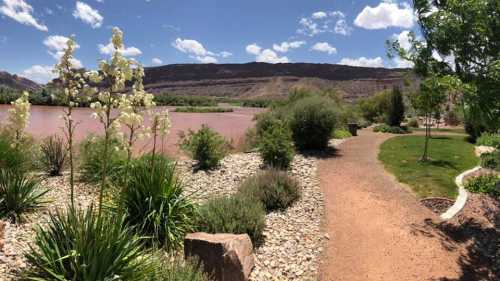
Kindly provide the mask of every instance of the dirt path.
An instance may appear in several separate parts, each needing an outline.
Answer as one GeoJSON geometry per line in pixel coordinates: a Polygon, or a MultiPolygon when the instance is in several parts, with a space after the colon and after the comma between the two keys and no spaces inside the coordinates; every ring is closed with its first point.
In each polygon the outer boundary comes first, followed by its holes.
{"type": "Polygon", "coordinates": [[[452,280],[461,276],[459,262],[460,248],[443,247],[444,241],[435,233],[424,233],[421,227],[426,219],[437,219],[436,215],[421,205],[416,198],[407,188],[398,183],[394,177],[386,173],[381,163],[377,160],[378,146],[391,135],[374,133],[369,130],[362,130],[359,136],[350,139],[339,146],[338,156],[326,158],[320,162],[319,173],[326,202],[326,226],[330,239],[327,246],[325,261],[322,269],[321,280],[348,281],[360,280],[364,281],[379,280],[388,281],[421,280],[452,280]]]}

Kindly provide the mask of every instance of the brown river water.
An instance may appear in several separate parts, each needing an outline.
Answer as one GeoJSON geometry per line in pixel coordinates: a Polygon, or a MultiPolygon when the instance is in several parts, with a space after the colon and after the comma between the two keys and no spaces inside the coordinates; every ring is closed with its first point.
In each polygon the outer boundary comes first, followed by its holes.
{"type": "MultiPolygon", "coordinates": [[[[154,110],[170,109],[170,115],[172,126],[169,134],[164,143],[164,152],[172,156],[179,156],[178,142],[179,142],[179,133],[188,131],[189,129],[196,130],[200,128],[202,124],[206,124],[232,142],[236,145],[240,144],[244,138],[245,133],[247,129],[254,125],[253,116],[263,111],[263,109],[257,108],[234,108],[234,112],[218,113],[181,113],[173,112],[175,107],[158,107],[154,110]]],[[[37,139],[39,139],[56,134],[63,136],[62,128],[64,123],[61,117],[63,113],[63,107],[49,106],[32,106],[30,120],[27,132],[37,139]]],[[[78,125],[75,136],[77,143],[90,134],[102,134],[102,125],[98,120],[91,118],[92,109],[88,108],[75,108],[73,116],[78,125]]],[[[152,144],[152,139],[147,139],[137,143],[134,149],[137,153],[149,150],[152,144]]],[[[0,105],[0,121],[3,127],[6,121],[7,111],[11,105],[0,105]]],[[[146,123],[149,124],[150,120],[146,118],[146,123]]]]}

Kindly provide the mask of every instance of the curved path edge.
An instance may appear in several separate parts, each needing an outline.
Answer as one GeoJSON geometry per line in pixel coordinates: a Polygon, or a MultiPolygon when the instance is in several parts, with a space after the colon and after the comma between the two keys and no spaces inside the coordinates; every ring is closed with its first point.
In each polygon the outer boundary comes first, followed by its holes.
{"type": "Polygon", "coordinates": [[[468,193],[464,186],[464,177],[481,169],[481,166],[477,166],[464,172],[457,176],[455,180],[455,184],[457,185],[459,189],[459,193],[455,201],[455,202],[447,211],[440,215],[440,218],[444,220],[448,220],[452,218],[463,209],[467,201],[468,195],[468,193]]]}

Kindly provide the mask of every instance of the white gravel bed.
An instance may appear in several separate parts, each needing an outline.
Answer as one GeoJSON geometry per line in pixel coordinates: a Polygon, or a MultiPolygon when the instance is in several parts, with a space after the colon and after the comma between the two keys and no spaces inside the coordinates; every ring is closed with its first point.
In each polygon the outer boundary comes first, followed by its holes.
{"type": "MultiPolygon", "coordinates": [[[[251,275],[251,280],[257,281],[264,280],[314,280],[318,273],[319,258],[323,249],[323,241],[326,236],[320,228],[324,210],[324,198],[319,186],[319,181],[316,176],[316,158],[296,155],[292,164],[291,175],[298,180],[302,188],[302,197],[285,211],[269,213],[266,217],[266,226],[264,231],[265,241],[263,245],[256,249],[255,256],[256,266],[251,275]]],[[[244,179],[256,173],[262,169],[262,160],[257,153],[231,155],[225,158],[217,170],[210,172],[201,171],[192,173],[194,162],[189,160],[178,163],[178,167],[182,172],[182,178],[188,194],[193,194],[193,198],[200,202],[212,197],[228,195],[236,192],[239,185],[244,179]]]]}
{"type": "MultiPolygon", "coordinates": [[[[266,214],[265,240],[264,244],[256,249],[255,256],[256,266],[251,275],[251,280],[255,281],[266,280],[315,280],[318,273],[319,260],[323,247],[323,243],[327,236],[322,232],[321,225],[324,209],[324,200],[316,174],[316,158],[297,155],[294,159],[290,173],[299,181],[302,189],[302,197],[285,211],[266,214]]],[[[191,196],[197,202],[201,203],[209,198],[232,194],[236,192],[239,185],[243,180],[263,169],[261,157],[256,153],[229,154],[221,163],[219,168],[211,172],[199,171],[193,172],[194,161],[189,160],[178,161],[179,177],[184,184],[186,194],[191,196]]],[[[63,207],[69,203],[70,192],[68,177],[55,177],[43,180],[43,185],[50,189],[47,197],[53,201],[37,213],[26,216],[25,222],[16,225],[7,223],[5,245],[4,251],[0,253],[0,281],[11,281],[26,265],[23,255],[34,235],[33,227],[47,221],[48,211],[63,207]]],[[[98,188],[79,183],[75,187],[76,203],[81,207],[86,207],[97,198],[98,188]]]]}

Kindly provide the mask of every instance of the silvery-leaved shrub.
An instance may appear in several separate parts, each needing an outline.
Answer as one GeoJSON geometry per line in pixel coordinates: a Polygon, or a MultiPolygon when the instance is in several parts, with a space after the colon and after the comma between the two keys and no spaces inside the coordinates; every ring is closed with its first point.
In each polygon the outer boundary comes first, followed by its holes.
{"type": "Polygon", "coordinates": [[[198,161],[198,167],[201,169],[212,169],[218,166],[220,161],[224,158],[228,151],[228,144],[222,136],[204,124],[197,132],[190,130],[186,136],[184,136],[181,142],[181,147],[187,152],[196,160],[198,161]]]}

